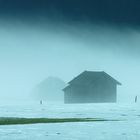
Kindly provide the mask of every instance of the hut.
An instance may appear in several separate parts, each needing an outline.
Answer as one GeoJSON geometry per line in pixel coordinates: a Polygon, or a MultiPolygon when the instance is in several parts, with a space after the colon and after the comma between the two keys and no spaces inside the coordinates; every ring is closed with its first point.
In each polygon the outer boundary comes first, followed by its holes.
{"type": "Polygon", "coordinates": [[[121,83],[116,80],[105,72],[103,71],[85,71],[70,81],[67,86],[63,89],[64,93],[64,102],[67,103],[99,103],[112,102],[112,103],[117,101],[117,85],[121,85],[121,83]]]}

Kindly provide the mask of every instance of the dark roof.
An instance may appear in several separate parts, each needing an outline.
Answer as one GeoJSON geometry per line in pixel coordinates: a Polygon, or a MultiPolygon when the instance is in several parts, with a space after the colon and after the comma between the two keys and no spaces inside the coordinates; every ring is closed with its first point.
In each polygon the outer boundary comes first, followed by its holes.
{"type": "MultiPolygon", "coordinates": [[[[101,71],[85,71],[83,72],[79,75],[73,79],[69,82],[68,83],[69,85],[74,84],[79,84],[88,85],[94,82],[95,81],[100,80],[104,78],[105,79],[107,79],[113,82],[115,84],[120,85],[122,84],[115,79],[106,73],[107,72],[101,71]]],[[[69,87],[68,85],[65,89],[69,87]]]]}

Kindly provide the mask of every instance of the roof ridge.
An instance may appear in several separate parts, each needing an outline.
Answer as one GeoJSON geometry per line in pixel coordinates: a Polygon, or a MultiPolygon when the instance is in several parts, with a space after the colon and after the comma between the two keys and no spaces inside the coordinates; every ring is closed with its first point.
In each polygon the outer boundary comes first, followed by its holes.
{"type": "Polygon", "coordinates": [[[105,71],[92,71],[86,70],[83,72],[89,72],[94,73],[96,72],[101,73],[105,71]]]}

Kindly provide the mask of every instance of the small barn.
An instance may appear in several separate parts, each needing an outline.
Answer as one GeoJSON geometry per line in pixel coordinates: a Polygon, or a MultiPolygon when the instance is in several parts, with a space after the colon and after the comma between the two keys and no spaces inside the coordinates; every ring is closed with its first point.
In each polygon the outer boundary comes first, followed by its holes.
{"type": "Polygon", "coordinates": [[[116,102],[117,100],[117,85],[121,85],[121,83],[116,80],[105,72],[103,71],[85,71],[79,75],[69,82],[67,86],[63,89],[64,93],[64,102],[67,103],[99,103],[112,102],[116,102]]]}

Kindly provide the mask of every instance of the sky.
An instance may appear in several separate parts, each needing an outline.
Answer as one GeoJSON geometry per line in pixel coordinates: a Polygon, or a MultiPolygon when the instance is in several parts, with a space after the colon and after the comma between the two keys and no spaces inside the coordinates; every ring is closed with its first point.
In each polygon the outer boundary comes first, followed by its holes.
{"type": "Polygon", "coordinates": [[[101,0],[100,2],[96,0],[70,0],[33,0],[13,0],[12,2],[9,0],[0,0],[0,100],[27,99],[35,85],[44,79],[49,76],[56,76],[67,82],[85,70],[96,71],[105,71],[122,83],[122,86],[118,87],[118,101],[125,102],[133,102],[136,95],[140,96],[140,86],[139,88],[140,78],[139,74],[140,68],[139,62],[140,58],[139,54],[140,50],[139,44],[140,36],[140,18],[139,13],[140,11],[138,6],[139,2],[135,0],[132,1],[128,0],[105,0],[107,1],[101,0]]]}

